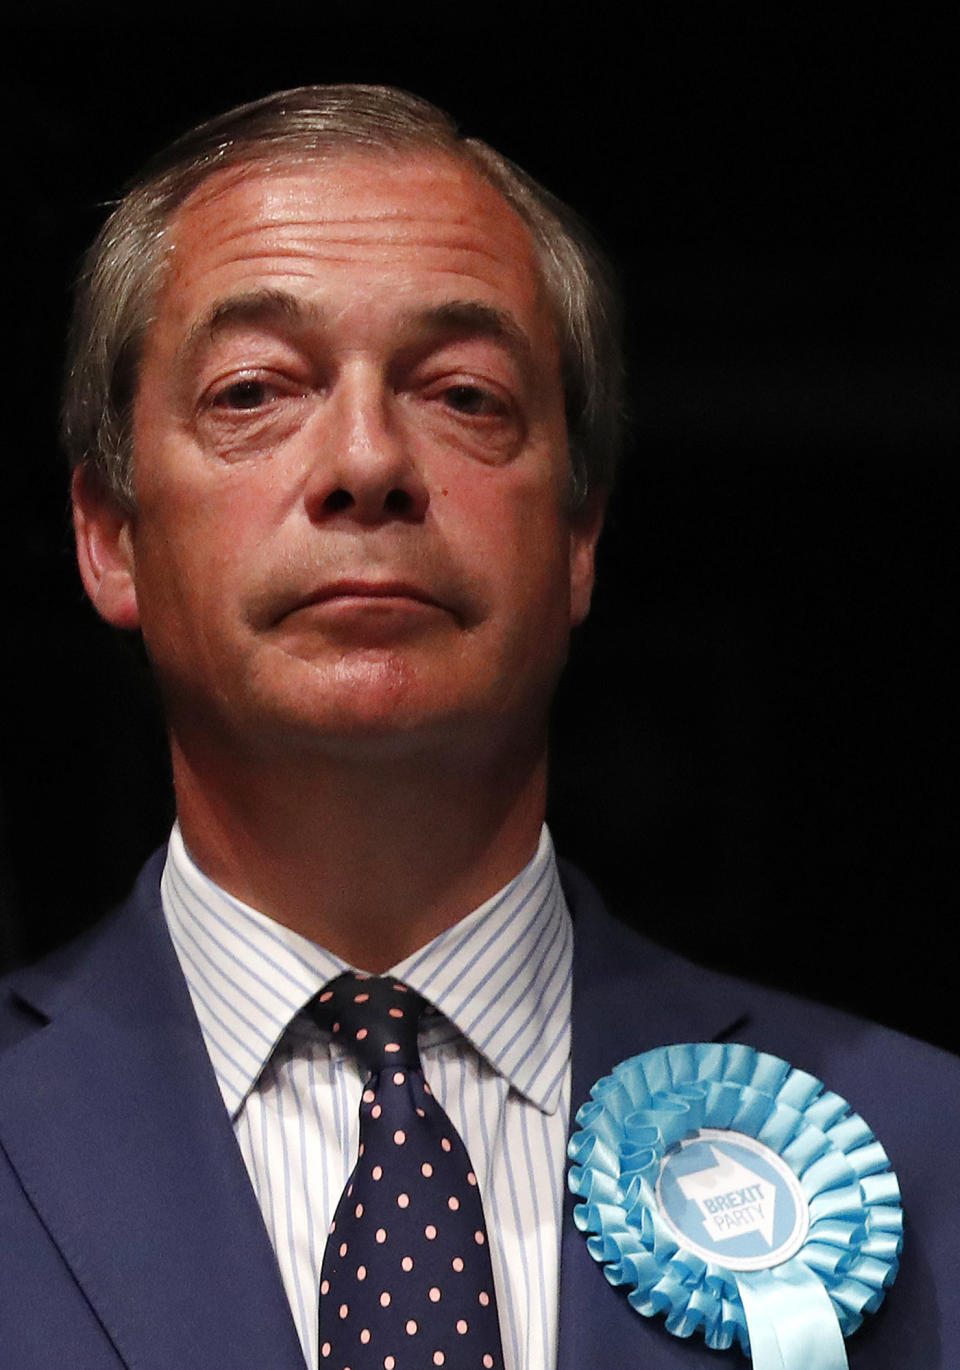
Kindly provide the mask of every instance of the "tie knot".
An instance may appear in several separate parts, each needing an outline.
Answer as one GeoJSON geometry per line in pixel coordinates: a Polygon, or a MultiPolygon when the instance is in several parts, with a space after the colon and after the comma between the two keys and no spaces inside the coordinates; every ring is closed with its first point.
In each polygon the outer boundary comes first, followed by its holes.
{"type": "Polygon", "coordinates": [[[392,1065],[420,1069],[420,1061],[417,1043],[419,1021],[424,999],[401,983],[389,977],[365,977],[349,972],[335,979],[313,999],[309,1010],[319,1026],[329,1030],[373,1073],[392,1065]]]}

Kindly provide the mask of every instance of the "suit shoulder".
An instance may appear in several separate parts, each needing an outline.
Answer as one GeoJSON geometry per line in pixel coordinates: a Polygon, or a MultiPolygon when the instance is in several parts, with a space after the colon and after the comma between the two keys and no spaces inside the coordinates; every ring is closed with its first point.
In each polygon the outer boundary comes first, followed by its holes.
{"type": "Polygon", "coordinates": [[[602,1011],[622,1025],[624,1044],[634,1040],[652,1046],[681,1041],[740,1041],[787,1060],[825,1082],[865,1113],[871,1106],[886,1115],[901,1099],[923,1101],[927,1111],[934,1100],[943,1099],[943,1109],[960,1128],[960,1056],[843,1009],[702,965],[634,930],[608,912],[595,888],[579,872],[563,866],[562,875],[573,918],[583,996],[595,1014],[602,1011]]]}
{"type": "Polygon", "coordinates": [[[35,962],[16,969],[0,978],[0,1051],[49,1020],[53,1012],[94,988],[113,964],[126,962],[133,963],[149,950],[149,935],[144,935],[152,922],[159,929],[159,881],[165,854],[162,848],[144,865],[129,897],[83,933],[35,962]]]}

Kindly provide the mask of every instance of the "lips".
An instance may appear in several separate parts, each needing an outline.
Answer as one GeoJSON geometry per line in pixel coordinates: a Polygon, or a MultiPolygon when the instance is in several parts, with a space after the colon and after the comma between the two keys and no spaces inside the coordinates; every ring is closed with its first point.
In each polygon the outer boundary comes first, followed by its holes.
{"type": "Polygon", "coordinates": [[[394,580],[383,581],[360,579],[343,579],[321,586],[296,603],[293,609],[301,609],[342,599],[361,600],[387,600],[394,599],[418,602],[431,607],[444,608],[435,597],[420,587],[406,581],[394,580]]]}
{"type": "Polygon", "coordinates": [[[307,614],[312,610],[320,617],[337,616],[340,608],[347,617],[355,612],[365,617],[388,616],[391,609],[417,616],[429,609],[447,614],[462,628],[472,628],[485,617],[487,609],[484,601],[469,584],[450,567],[428,564],[418,568],[414,577],[392,571],[385,565],[373,565],[368,563],[350,572],[344,567],[314,567],[312,576],[305,571],[290,577],[283,588],[278,588],[278,569],[274,569],[259,591],[251,594],[247,615],[254,629],[268,630],[281,626],[288,618],[307,614]]]}

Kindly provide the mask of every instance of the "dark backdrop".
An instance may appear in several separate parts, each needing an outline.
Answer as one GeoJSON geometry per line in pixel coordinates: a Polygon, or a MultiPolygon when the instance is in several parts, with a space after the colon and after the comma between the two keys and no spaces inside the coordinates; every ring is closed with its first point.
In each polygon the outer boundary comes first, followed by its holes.
{"type": "Polygon", "coordinates": [[[318,80],[388,81],[432,97],[582,210],[621,267],[629,310],[634,440],[603,552],[595,613],[581,635],[557,711],[551,818],[561,847],[589,869],[625,917],[700,958],[849,1006],[957,1048],[954,1002],[956,692],[948,671],[954,624],[949,565],[955,541],[956,54],[950,33],[917,10],[860,26],[837,5],[828,16],[807,5],[681,4],[633,7],[636,32],[612,5],[369,6],[289,2],[269,7],[37,5],[5,22],[5,329],[8,350],[2,499],[7,702],[2,712],[0,954],[8,964],[33,956],[79,929],[121,892],[172,816],[162,738],[147,677],[135,647],[103,630],[83,601],[72,561],[54,420],[69,283],[106,202],[147,155],[191,122],[275,88],[318,80]]]}

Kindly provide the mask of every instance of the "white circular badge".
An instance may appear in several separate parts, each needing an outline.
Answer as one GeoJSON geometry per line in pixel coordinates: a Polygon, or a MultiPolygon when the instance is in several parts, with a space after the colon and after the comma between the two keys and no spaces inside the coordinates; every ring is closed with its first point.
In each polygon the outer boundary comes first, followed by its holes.
{"type": "Polygon", "coordinates": [[[679,1244],[704,1260],[734,1270],[759,1270],[779,1265],[794,1255],[803,1243],[809,1226],[809,1209],[796,1175],[774,1150],[746,1134],[704,1127],[666,1151],[655,1188],[659,1210],[679,1244]]]}

